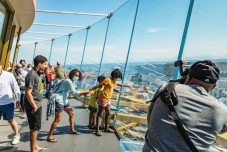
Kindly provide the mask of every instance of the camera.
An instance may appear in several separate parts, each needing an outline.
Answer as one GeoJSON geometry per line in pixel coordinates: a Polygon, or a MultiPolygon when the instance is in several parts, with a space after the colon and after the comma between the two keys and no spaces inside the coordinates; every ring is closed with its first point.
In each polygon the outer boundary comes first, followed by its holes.
{"type": "Polygon", "coordinates": [[[179,67],[179,71],[180,71],[181,78],[176,80],[171,80],[168,82],[178,82],[182,84],[184,84],[186,80],[189,73],[189,61],[186,61],[178,60],[174,62],[174,67],[179,67]],[[185,69],[183,68],[186,67],[185,69]]]}

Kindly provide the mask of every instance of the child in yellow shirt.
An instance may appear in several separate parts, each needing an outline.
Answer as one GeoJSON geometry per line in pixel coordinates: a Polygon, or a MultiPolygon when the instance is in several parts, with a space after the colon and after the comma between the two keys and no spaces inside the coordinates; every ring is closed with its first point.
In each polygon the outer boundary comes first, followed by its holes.
{"type": "MultiPolygon", "coordinates": [[[[91,92],[90,102],[88,110],[89,108],[90,112],[89,119],[89,123],[88,127],[91,129],[95,129],[95,124],[97,113],[98,106],[97,99],[98,101],[98,96],[99,96],[103,89],[104,88],[98,88],[92,91],[91,92]]],[[[97,80],[99,83],[99,84],[107,77],[103,76],[99,76],[97,79],[97,80]]]]}
{"type": "Polygon", "coordinates": [[[128,85],[123,85],[118,83],[117,81],[118,79],[122,79],[122,74],[120,70],[118,69],[116,69],[111,72],[111,78],[107,78],[102,82],[95,86],[88,90],[90,90],[91,91],[97,88],[102,88],[103,86],[103,90],[101,93],[98,98],[98,116],[96,120],[96,131],[95,135],[98,136],[102,136],[102,135],[99,130],[99,127],[100,119],[102,115],[103,110],[105,110],[105,127],[104,132],[112,133],[114,132],[110,130],[108,124],[109,126],[110,105],[111,107],[110,99],[113,93],[113,91],[120,93],[120,91],[115,89],[114,89],[116,85],[126,87],[124,86],[129,87],[128,85]]]}

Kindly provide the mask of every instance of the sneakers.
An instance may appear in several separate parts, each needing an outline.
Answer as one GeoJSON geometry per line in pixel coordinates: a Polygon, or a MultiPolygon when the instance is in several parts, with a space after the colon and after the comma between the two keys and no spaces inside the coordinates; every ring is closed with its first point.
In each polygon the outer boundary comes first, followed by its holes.
{"type": "Polygon", "coordinates": [[[20,118],[23,119],[26,117],[26,114],[22,112],[20,118]]]}
{"type": "Polygon", "coordinates": [[[101,132],[96,132],[95,135],[98,136],[102,136],[101,132]]]}
{"type": "Polygon", "coordinates": [[[15,145],[19,143],[20,141],[20,135],[16,135],[18,136],[14,136],[14,138],[12,142],[12,145],[15,145]]]}

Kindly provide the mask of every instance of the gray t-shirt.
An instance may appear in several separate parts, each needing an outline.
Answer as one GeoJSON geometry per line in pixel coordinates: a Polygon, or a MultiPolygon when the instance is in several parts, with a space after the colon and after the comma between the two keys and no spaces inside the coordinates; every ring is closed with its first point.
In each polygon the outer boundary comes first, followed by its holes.
{"type": "MultiPolygon", "coordinates": [[[[204,88],[198,85],[186,85],[178,84],[175,88],[178,98],[179,102],[175,109],[184,126],[187,133],[194,144],[198,150],[203,151],[208,151],[210,147],[214,142],[218,133],[224,128],[227,123],[227,107],[222,103],[208,93],[206,91],[204,88]]],[[[177,152],[187,152],[191,151],[185,142],[183,138],[177,129],[176,125],[171,115],[168,107],[163,103],[159,97],[156,101],[153,108],[150,119],[148,135],[147,138],[149,143],[144,145],[143,152],[157,151],[158,152],[168,152],[172,151],[177,152]],[[152,146],[153,150],[150,149],[148,145],[152,146]]]]}
{"type": "MultiPolygon", "coordinates": [[[[32,95],[36,103],[36,104],[40,104],[41,106],[41,102],[43,99],[43,88],[42,77],[41,77],[36,73],[38,72],[34,70],[30,70],[32,71],[29,71],[25,79],[25,87],[28,87],[32,89],[32,95]]],[[[27,108],[31,108],[31,106],[28,101],[26,97],[25,100],[25,107],[27,108]]]]}

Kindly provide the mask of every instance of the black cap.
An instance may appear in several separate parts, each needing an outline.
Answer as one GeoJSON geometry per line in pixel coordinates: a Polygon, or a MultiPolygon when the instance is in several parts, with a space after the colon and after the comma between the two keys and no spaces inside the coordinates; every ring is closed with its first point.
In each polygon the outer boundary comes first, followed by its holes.
{"type": "Polygon", "coordinates": [[[199,61],[195,63],[191,66],[189,70],[189,74],[190,76],[207,83],[214,84],[216,83],[219,78],[220,73],[218,68],[217,67],[212,61],[206,60],[204,61],[199,61]]]}

